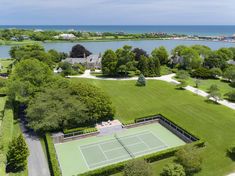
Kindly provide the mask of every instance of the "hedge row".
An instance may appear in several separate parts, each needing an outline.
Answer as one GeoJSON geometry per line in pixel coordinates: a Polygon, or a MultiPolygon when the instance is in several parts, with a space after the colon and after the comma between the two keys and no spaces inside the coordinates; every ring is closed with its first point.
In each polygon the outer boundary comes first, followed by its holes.
{"type": "Polygon", "coordinates": [[[5,176],[6,174],[5,170],[6,166],[6,156],[8,149],[8,145],[12,137],[13,125],[14,115],[13,110],[9,103],[7,103],[4,111],[3,118],[2,122],[0,126],[0,161],[0,174],[1,176],[5,176]]]}
{"type": "Polygon", "coordinates": [[[67,129],[63,130],[64,135],[65,134],[74,133],[79,133],[84,134],[94,132],[98,131],[97,130],[97,129],[93,127],[77,127],[79,128],[67,129]]]}
{"type": "MultiPolygon", "coordinates": [[[[177,124],[173,121],[168,118],[167,119],[164,115],[160,114],[155,115],[157,114],[150,116],[148,116],[144,117],[135,119],[135,121],[138,120],[149,118],[156,116],[160,116],[164,118],[172,123],[178,127],[182,129],[189,134],[193,136],[198,139],[200,139],[199,142],[200,143],[202,141],[204,140],[202,139],[196,134],[197,135],[190,133],[192,132],[190,132],[186,130],[185,130],[186,129],[181,126],[177,124]]],[[[195,143],[198,141],[194,142],[195,143]]]]}
{"type": "MultiPolygon", "coordinates": [[[[129,161],[126,161],[119,163],[104,167],[91,171],[82,174],[76,175],[79,176],[108,176],[121,172],[124,168],[126,164],[129,161]]],[[[169,149],[154,153],[140,157],[138,158],[143,159],[150,163],[154,162],[167,158],[174,156],[174,155],[182,146],[178,147],[172,148],[169,149]]],[[[203,147],[205,142],[200,140],[187,145],[191,145],[199,147],[203,147]]]]}
{"type": "Polygon", "coordinates": [[[54,144],[51,137],[49,133],[48,132],[45,136],[45,140],[46,150],[48,158],[49,165],[50,171],[52,176],[62,176],[62,173],[61,173],[59,164],[56,153],[54,146],[54,144]]]}

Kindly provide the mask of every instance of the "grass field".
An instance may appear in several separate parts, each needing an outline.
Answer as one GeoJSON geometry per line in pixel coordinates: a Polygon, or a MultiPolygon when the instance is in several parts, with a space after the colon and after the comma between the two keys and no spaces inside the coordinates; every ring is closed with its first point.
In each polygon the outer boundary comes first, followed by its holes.
{"type": "MultiPolygon", "coordinates": [[[[228,82],[224,82],[223,80],[215,79],[207,79],[205,80],[200,80],[200,82],[199,89],[203,90],[207,92],[208,92],[208,90],[212,84],[216,84],[220,90],[221,94],[222,94],[223,98],[228,98],[224,95],[227,93],[233,90],[235,90],[235,88],[231,86],[228,82]]],[[[188,80],[188,84],[192,86],[195,86],[195,82],[193,78],[191,78],[188,80]]]]}
{"type": "MultiPolygon", "coordinates": [[[[160,113],[162,114],[187,130],[199,136],[206,141],[206,148],[201,152],[204,159],[202,167],[202,171],[197,175],[206,176],[220,176],[235,171],[235,162],[226,156],[226,150],[228,146],[235,142],[235,111],[223,106],[208,102],[204,98],[183,90],[177,90],[174,85],[160,81],[147,81],[147,87],[135,87],[135,81],[110,81],[98,80],[74,79],[71,81],[84,81],[95,85],[101,88],[109,94],[116,109],[116,118],[121,120],[123,122],[131,122],[136,118],[150,115],[160,113]]],[[[154,168],[160,169],[162,165],[160,161],[153,164],[154,168]]],[[[159,171],[155,172],[159,174],[159,171]]]]}
{"type": "MultiPolygon", "coordinates": [[[[18,137],[21,132],[21,130],[17,119],[14,118],[13,110],[12,107],[6,106],[5,108],[6,100],[7,102],[7,97],[0,97],[0,110],[3,111],[4,111],[4,115],[3,119],[0,118],[0,130],[2,137],[1,136],[2,141],[0,141],[2,146],[2,147],[0,150],[0,154],[5,161],[6,154],[8,150],[8,146],[10,141],[15,137],[18,137]]],[[[18,176],[27,176],[27,169],[21,172],[17,173],[10,173],[6,174],[5,171],[5,165],[2,165],[1,162],[3,161],[0,161],[0,175],[18,176]]]]}
{"type": "Polygon", "coordinates": [[[118,141],[114,135],[96,136],[55,145],[60,164],[62,170],[63,176],[70,176],[75,174],[79,174],[85,172],[108,165],[131,159],[132,157],[136,158],[144,155],[163,150],[174,147],[180,146],[186,143],[180,139],[175,135],[158,123],[154,123],[122,131],[116,133],[118,137],[118,141]],[[73,162],[71,162],[71,158],[73,158],[73,162]]]}

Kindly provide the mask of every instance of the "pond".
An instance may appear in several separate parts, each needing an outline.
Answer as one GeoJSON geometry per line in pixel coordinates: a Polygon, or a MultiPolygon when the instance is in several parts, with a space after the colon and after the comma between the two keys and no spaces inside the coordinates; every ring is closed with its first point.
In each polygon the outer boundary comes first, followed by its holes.
{"type": "MultiPolygon", "coordinates": [[[[125,45],[130,45],[134,47],[138,47],[143,49],[150,53],[155,47],[164,46],[170,51],[175,47],[178,45],[188,45],[188,46],[197,44],[204,45],[205,45],[215,50],[216,49],[223,47],[235,47],[235,43],[222,42],[204,41],[197,41],[177,40],[143,40],[133,41],[130,40],[126,41],[120,41],[100,42],[83,42],[71,43],[67,42],[53,43],[45,43],[41,44],[45,47],[46,50],[54,49],[58,51],[63,52],[69,53],[72,47],[78,43],[83,45],[84,46],[93,53],[96,54],[103,53],[105,50],[110,49],[116,50],[116,49],[121,47],[125,45]]],[[[0,58],[9,58],[9,51],[11,47],[12,46],[8,46],[4,45],[0,47],[0,58]]]]}

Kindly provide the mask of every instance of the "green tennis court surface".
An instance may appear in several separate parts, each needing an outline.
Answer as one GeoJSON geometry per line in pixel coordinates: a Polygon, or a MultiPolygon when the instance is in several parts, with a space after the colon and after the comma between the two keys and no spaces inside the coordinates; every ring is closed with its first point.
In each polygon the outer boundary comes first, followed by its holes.
{"type": "Polygon", "coordinates": [[[119,132],[115,135],[102,136],[92,137],[87,138],[55,145],[63,176],[70,176],[74,175],[98,168],[108,165],[116,163],[134,158],[169,148],[185,144],[184,142],[168,130],[156,122],[155,124],[152,124],[130,129],[119,132]]]}

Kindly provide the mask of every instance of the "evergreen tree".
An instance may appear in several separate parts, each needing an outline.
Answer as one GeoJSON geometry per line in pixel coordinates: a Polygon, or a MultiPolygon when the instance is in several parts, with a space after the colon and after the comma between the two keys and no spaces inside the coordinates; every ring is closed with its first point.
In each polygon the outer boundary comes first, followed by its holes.
{"type": "Polygon", "coordinates": [[[26,143],[22,134],[17,138],[13,139],[9,146],[9,149],[7,155],[7,170],[12,172],[16,172],[21,171],[25,169],[27,165],[27,159],[29,155],[29,151],[26,143]]]}
{"type": "Polygon", "coordinates": [[[140,75],[137,81],[136,85],[139,86],[146,86],[146,80],[143,74],[140,74],[140,75]]]}

